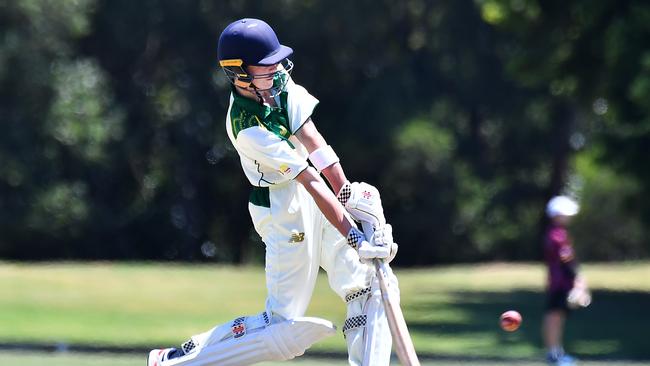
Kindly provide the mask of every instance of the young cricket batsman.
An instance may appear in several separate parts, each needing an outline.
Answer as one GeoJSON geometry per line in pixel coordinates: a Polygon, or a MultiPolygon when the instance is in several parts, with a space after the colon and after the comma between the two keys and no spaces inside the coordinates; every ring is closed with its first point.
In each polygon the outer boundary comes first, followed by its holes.
{"type": "MultiPolygon", "coordinates": [[[[238,153],[243,171],[251,186],[248,206],[253,225],[266,246],[265,263],[267,295],[265,307],[260,314],[240,317],[192,337],[180,347],[151,350],[147,366],[246,365],[264,361],[288,360],[301,355],[314,343],[335,333],[335,326],[327,320],[304,316],[312,294],[319,268],[326,270],[330,286],[347,305],[347,318],[342,328],[347,344],[350,365],[380,366],[389,364],[392,341],[371,261],[378,258],[390,262],[396,254],[397,246],[393,241],[391,227],[385,220],[379,194],[376,188],[366,183],[349,183],[337,155],[318,130],[311,116],[319,101],[290,77],[293,65],[289,58],[293,52],[291,48],[281,44],[272,28],[262,20],[248,18],[235,21],[227,26],[220,36],[218,46],[218,60],[231,85],[230,104],[226,118],[225,127],[229,138],[238,153]],[[371,223],[375,231],[374,239],[369,243],[354,221],[371,223]]],[[[390,289],[398,296],[397,279],[390,273],[390,289]]],[[[230,298],[224,293],[223,301],[230,298]]]]}

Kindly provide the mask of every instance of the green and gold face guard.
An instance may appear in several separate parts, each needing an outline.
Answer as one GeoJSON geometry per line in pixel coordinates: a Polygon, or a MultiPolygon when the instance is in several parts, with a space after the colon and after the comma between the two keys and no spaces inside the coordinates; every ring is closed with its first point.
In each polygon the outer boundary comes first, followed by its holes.
{"type": "Polygon", "coordinates": [[[269,92],[273,97],[278,95],[284,91],[294,65],[292,61],[287,58],[280,62],[278,70],[270,73],[251,75],[246,69],[242,59],[221,60],[220,64],[226,76],[233,85],[254,92],[269,92]],[[254,80],[268,80],[273,79],[272,87],[262,89],[256,86],[254,80]]]}

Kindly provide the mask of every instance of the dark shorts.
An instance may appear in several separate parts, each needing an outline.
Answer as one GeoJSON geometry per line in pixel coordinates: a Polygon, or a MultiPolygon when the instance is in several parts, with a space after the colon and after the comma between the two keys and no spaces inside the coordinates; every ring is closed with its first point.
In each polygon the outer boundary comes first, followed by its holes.
{"type": "Polygon", "coordinates": [[[553,291],[548,291],[547,294],[546,310],[563,310],[567,312],[570,310],[567,303],[567,298],[569,291],[567,290],[555,290],[553,291]]]}

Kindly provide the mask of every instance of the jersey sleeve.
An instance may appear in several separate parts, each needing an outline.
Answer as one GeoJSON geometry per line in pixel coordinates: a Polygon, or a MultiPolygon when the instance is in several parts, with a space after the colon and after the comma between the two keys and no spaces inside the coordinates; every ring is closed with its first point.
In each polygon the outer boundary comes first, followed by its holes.
{"type": "Polygon", "coordinates": [[[318,105],[319,100],[313,96],[303,87],[290,80],[287,87],[288,88],[287,107],[290,128],[292,133],[295,133],[313,113],[314,109],[318,105]]]}
{"type": "MultiPolygon", "coordinates": [[[[251,159],[264,166],[265,170],[269,170],[273,172],[277,172],[283,180],[289,180],[293,179],[302,171],[308,167],[307,161],[299,155],[288,140],[282,138],[260,126],[256,126],[241,131],[236,138],[241,152],[251,159]]],[[[272,181],[269,183],[281,183],[278,181],[272,181]]]]}
{"type": "Polygon", "coordinates": [[[574,251],[570,240],[566,231],[558,228],[557,228],[550,231],[549,238],[553,246],[555,252],[555,256],[560,259],[561,263],[571,263],[574,259],[574,251]]]}
{"type": "Polygon", "coordinates": [[[566,278],[573,280],[577,274],[577,263],[575,259],[575,255],[572,243],[566,230],[559,228],[554,228],[549,233],[549,237],[553,250],[553,256],[558,260],[561,270],[566,278]]]}

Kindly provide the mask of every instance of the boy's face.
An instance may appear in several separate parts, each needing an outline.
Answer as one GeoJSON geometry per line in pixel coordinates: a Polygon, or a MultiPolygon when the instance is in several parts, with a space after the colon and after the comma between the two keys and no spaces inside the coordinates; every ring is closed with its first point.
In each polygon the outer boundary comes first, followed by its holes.
{"type": "Polygon", "coordinates": [[[269,66],[248,66],[248,72],[253,78],[253,83],[258,89],[263,90],[268,90],[273,87],[273,83],[274,77],[276,72],[280,70],[280,64],[277,64],[269,66]]]}
{"type": "Polygon", "coordinates": [[[572,218],[571,216],[563,215],[560,215],[553,217],[552,221],[559,225],[563,226],[567,226],[570,222],[572,218]]]}

